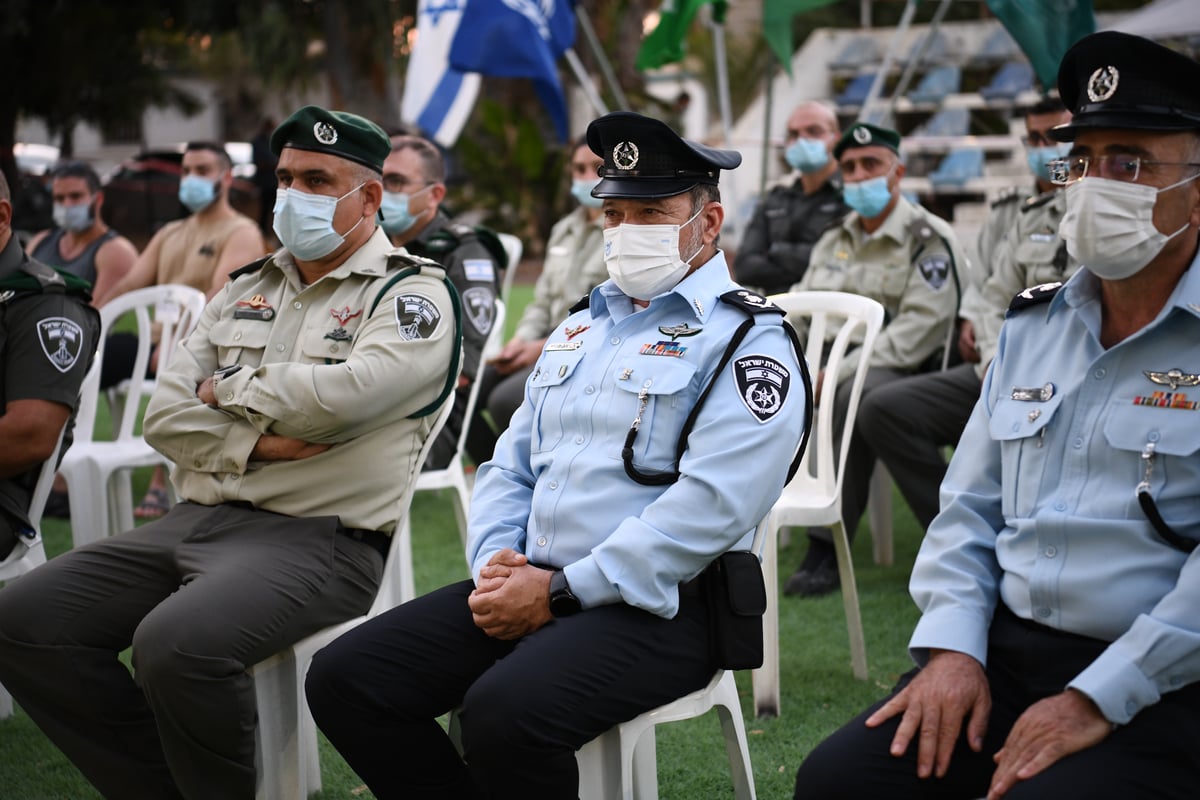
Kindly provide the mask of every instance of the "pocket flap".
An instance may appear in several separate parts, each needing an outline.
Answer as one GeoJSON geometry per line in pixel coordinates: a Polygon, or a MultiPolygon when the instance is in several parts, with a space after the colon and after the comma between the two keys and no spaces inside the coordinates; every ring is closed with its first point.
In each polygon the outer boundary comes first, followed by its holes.
{"type": "Polygon", "coordinates": [[[1113,448],[1130,451],[1142,451],[1148,443],[1153,443],[1157,453],[1178,456],[1190,456],[1200,450],[1200,419],[1195,411],[1184,409],[1162,408],[1132,404],[1132,400],[1113,400],[1121,404],[1111,410],[1104,423],[1104,436],[1113,448]]]}
{"type": "Polygon", "coordinates": [[[261,349],[266,347],[269,337],[271,327],[270,323],[254,320],[221,319],[214,323],[210,329],[208,335],[211,342],[218,347],[261,349]]]}
{"type": "Polygon", "coordinates": [[[529,380],[530,387],[534,389],[544,388],[561,384],[572,375],[583,357],[583,351],[545,351],[529,380]]]}
{"type": "Polygon", "coordinates": [[[696,366],[692,363],[673,358],[647,358],[637,362],[631,369],[628,364],[618,366],[615,373],[616,385],[621,389],[636,394],[644,390],[650,395],[665,395],[676,394],[687,387],[696,373],[696,366]],[[649,361],[656,362],[648,365],[649,361]]]}
{"type": "Polygon", "coordinates": [[[998,441],[1018,440],[1036,435],[1046,426],[1053,417],[1062,401],[1062,395],[1056,395],[1045,401],[1020,401],[1005,397],[998,401],[989,419],[989,432],[992,439],[998,441]]]}
{"type": "Polygon", "coordinates": [[[728,600],[730,611],[739,616],[761,616],[766,611],[766,590],[760,562],[756,554],[748,551],[732,551],[724,554],[716,560],[728,600]]]}

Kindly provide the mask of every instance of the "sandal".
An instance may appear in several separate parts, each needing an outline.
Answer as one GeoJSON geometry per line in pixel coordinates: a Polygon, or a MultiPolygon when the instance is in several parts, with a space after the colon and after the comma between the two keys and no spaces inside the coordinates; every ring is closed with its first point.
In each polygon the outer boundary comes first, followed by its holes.
{"type": "Polygon", "coordinates": [[[151,487],[147,491],[140,503],[134,510],[135,518],[143,520],[160,518],[170,510],[171,504],[165,488],[151,487]]]}

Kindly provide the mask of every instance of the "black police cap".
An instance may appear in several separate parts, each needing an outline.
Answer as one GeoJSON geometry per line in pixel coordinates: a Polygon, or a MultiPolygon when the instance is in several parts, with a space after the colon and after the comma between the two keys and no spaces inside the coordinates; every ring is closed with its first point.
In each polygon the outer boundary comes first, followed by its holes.
{"type": "Polygon", "coordinates": [[[734,169],[742,162],[741,154],[735,151],[712,148],[681,137],[662,121],[631,112],[620,111],[610,113],[591,122],[586,133],[587,143],[592,152],[604,159],[599,171],[600,181],[590,194],[598,198],[661,198],[680,194],[700,184],[718,185],[720,169],[734,169]]]}
{"type": "Polygon", "coordinates": [[[362,164],[382,173],[383,164],[391,151],[390,138],[378,125],[363,117],[343,111],[333,111],[310,104],[298,110],[276,128],[270,139],[270,149],[277,157],[285,147],[329,154],[362,164]]]}
{"type": "Polygon", "coordinates": [[[1200,129],[1200,63],[1145,38],[1113,31],[1106,31],[1083,37],[1071,47],[1061,60],[1057,81],[1059,92],[1066,108],[1074,114],[1072,120],[1051,130],[1050,137],[1058,141],[1073,141],[1081,128],[1104,128],[1179,131],[1200,129]]]}

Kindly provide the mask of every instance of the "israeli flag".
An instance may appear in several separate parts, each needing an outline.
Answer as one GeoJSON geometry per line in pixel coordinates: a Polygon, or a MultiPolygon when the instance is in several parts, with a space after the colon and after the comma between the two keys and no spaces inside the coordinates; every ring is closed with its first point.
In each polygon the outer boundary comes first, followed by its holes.
{"type": "Polygon", "coordinates": [[[481,78],[478,73],[461,71],[450,67],[448,56],[468,0],[420,0],[417,15],[417,37],[409,60],[400,114],[404,121],[416,125],[428,136],[447,149],[453,146],[472,110],[478,94],[481,78]]]}

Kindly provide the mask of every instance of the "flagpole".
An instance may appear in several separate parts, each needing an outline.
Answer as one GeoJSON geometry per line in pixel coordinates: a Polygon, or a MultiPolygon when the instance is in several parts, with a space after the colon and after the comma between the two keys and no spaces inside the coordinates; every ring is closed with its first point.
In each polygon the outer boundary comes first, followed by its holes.
{"type": "Polygon", "coordinates": [[[573,48],[568,48],[564,51],[564,55],[583,91],[589,101],[595,109],[597,114],[602,115],[608,113],[608,109],[597,91],[593,82],[587,73],[573,48]]]}
{"type": "Polygon", "coordinates": [[[709,21],[713,31],[713,41],[719,104],[724,140],[726,147],[732,147],[730,94],[726,56],[724,30],[723,24],[715,21],[709,21]]]}
{"type": "Polygon", "coordinates": [[[769,60],[765,68],[766,83],[765,90],[765,103],[760,178],[759,195],[765,195],[768,175],[768,160],[771,154],[770,135],[771,116],[773,103],[773,86],[774,60],[769,60]]]}
{"type": "Polygon", "coordinates": [[[609,60],[604,52],[597,35],[586,13],[577,8],[577,20],[604,77],[609,86],[620,109],[629,110],[629,103],[619,83],[609,60]]]}

